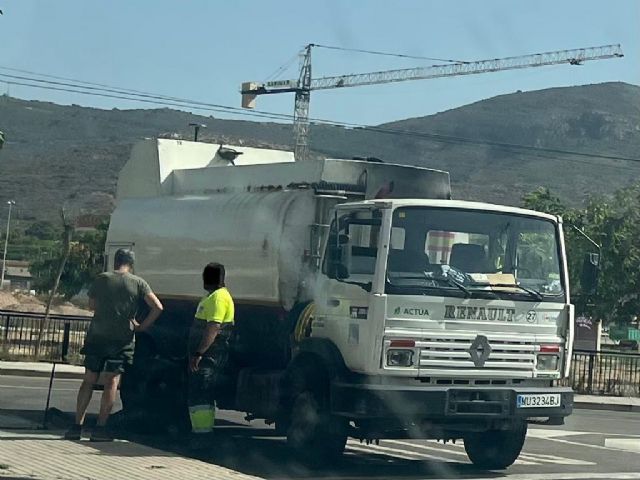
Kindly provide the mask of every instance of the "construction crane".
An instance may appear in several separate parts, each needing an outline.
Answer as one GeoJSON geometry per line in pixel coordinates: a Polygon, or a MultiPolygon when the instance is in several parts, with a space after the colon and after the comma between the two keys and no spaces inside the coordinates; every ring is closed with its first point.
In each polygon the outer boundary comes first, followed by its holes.
{"type": "Polygon", "coordinates": [[[472,75],[493,72],[547,66],[560,64],[579,65],[586,61],[624,57],[620,44],[541,53],[493,59],[401,69],[315,78],[311,78],[311,51],[315,44],[309,44],[303,50],[299,79],[270,81],[265,83],[246,82],[241,85],[242,108],[254,108],[257,96],[266,94],[295,93],[294,126],[295,143],[294,156],[296,161],[308,160],[309,146],[309,108],[311,91],[371,85],[414,80],[420,80],[463,75],[472,75]]]}

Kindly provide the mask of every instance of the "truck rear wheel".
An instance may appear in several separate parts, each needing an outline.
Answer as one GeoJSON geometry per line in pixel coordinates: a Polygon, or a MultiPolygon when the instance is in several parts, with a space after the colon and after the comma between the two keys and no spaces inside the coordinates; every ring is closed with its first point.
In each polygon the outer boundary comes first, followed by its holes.
{"type": "Polygon", "coordinates": [[[292,408],[290,421],[287,432],[287,442],[298,458],[311,467],[320,467],[344,453],[347,437],[347,422],[342,418],[332,415],[317,396],[308,391],[303,391],[296,397],[292,408]]]}
{"type": "Polygon", "coordinates": [[[474,465],[480,468],[488,470],[498,470],[507,468],[515,462],[522,450],[527,432],[527,425],[524,421],[518,423],[508,430],[490,430],[485,432],[470,434],[464,438],[464,444],[467,455],[474,465]]]}

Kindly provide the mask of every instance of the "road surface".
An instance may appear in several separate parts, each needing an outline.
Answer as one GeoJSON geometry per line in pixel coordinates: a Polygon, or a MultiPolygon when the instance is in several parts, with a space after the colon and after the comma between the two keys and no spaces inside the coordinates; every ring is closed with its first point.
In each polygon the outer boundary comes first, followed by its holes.
{"type": "MultiPolygon", "coordinates": [[[[397,479],[410,480],[443,478],[533,480],[616,479],[640,478],[640,413],[577,410],[562,427],[531,427],[524,450],[515,465],[503,472],[481,472],[470,465],[461,443],[444,445],[432,441],[410,440],[382,440],[379,445],[368,445],[353,441],[349,441],[344,459],[322,470],[313,472],[290,460],[284,439],[275,435],[274,430],[259,422],[246,423],[240,413],[220,411],[215,443],[210,451],[199,455],[188,452],[180,442],[166,438],[142,438],[138,440],[160,448],[191,456],[249,474],[268,479],[294,479],[323,478],[332,480],[363,479],[397,479]]],[[[0,376],[0,430],[16,423],[16,411],[33,422],[37,418],[34,414],[43,408],[49,379],[11,376],[0,376]]],[[[73,411],[78,380],[55,380],[51,405],[65,411],[73,411]]],[[[96,411],[99,392],[96,392],[92,410],[96,411]]]]}

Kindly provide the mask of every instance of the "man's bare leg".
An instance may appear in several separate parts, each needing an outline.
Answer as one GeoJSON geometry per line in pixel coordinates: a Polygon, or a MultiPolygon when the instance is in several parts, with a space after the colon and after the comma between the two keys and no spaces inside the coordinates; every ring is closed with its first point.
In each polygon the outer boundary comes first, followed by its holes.
{"type": "Polygon", "coordinates": [[[116,399],[121,373],[109,373],[104,375],[104,388],[101,400],[100,410],[97,425],[102,427],[106,425],[116,399]]]}
{"type": "Polygon", "coordinates": [[[76,414],[75,421],[77,425],[82,425],[84,422],[86,411],[91,400],[94,386],[98,379],[99,373],[86,369],[84,377],[78,393],[77,399],[76,414]]]}

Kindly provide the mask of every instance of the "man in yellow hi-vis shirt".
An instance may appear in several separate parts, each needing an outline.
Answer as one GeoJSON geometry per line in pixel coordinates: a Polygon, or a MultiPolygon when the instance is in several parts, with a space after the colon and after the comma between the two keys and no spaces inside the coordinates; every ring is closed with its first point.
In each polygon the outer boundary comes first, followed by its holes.
{"type": "Polygon", "coordinates": [[[228,357],[228,344],[230,335],[234,322],[234,302],[229,292],[225,286],[225,269],[223,265],[218,263],[210,263],[205,267],[202,275],[204,288],[209,294],[200,301],[189,335],[189,390],[188,395],[190,416],[193,433],[208,433],[212,431],[215,417],[215,386],[226,365],[228,357]]]}

